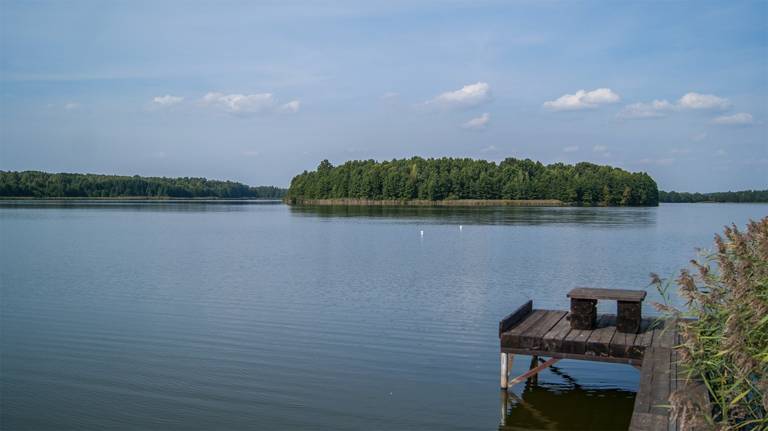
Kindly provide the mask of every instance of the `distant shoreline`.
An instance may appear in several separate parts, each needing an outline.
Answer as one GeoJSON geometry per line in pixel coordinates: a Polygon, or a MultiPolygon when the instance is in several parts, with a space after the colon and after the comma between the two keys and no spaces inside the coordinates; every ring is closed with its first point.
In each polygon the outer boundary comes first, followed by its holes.
{"type": "Polygon", "coordinates": [[[495,200],[471,199],[443,200],[436,201],[426,200],[379,200],[361,199],[342,198],[338,199],[286,199],[285,202],[290,205],[305,206],[385,206],[408,207],[478,207],[505,206],[525,206],[550,207],[571,206],[561,201],[553,199],[535,200],[507,200],[503,199],[495,200]]]}
{"type": "Polygon", "coordinates": [[[115,197],[20,197],[16,196],[8,197],[0,196],[0,201],[75,201],[98,202],[112,202],[125,201],[138,202],[142,201],[161,202],[201,202],[210,201],[225,202],[229,201],[236,202],[282,202],[282,200],[274,198],[230,198],[208,197],[185,198],[167,197],[143,197],[137,196],[115,197]]]}

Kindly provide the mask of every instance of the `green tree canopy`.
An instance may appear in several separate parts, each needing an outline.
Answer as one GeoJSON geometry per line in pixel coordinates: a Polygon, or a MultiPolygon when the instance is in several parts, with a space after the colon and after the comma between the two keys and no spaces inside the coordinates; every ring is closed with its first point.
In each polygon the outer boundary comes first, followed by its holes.
{"type": "Polygon", "coordinates": [[[558,163],[546,165],[527,159],[508,158],[499,163],[465,158],[426,158],[414,157],[410,159],[394,159],[390,161],[354,160],[335,167],[324,159],[315,171],[302,173],[294,177],[287,194],[289,200],[295,202],[305,199],[332,199],[349,198],[383,200],[503,199],[557,199],[570,204],[623,206],[657,205],[659,193],[655,182],[647,173],[631,173],[618,168],[583,162],[573,165],[558,163]]]}
{"type": "Polygon", "coordinates": [[[0,171],[0,197],[65,198],[69,197],[92,198],[119,197],[192,198],[230,198],[279,199],[285,195],[286,189],[269,186],[251,187],[238,182],[209,180],[202,178],[173,178],[61,173],[48,173],[36,171],[15,172],[11,171],[0,171]]]}

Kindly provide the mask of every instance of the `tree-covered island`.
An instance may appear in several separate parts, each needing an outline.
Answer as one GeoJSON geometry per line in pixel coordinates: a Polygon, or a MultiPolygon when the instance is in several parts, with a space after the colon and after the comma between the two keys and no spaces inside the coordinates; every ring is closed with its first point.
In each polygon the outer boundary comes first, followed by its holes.
{"type": "Polygon", "coordinates": [[[583,162],[573,165],[558,163],[547,165],[527,159],[508,158],[499,163],[465,158],[414,158],[378,162],[373,160],[350,161],[335,167],[325,159],[315,171],[301,173],[293,178],[285,200],[293,204],[318,204],[338,202],[350,203],[375,201],[426,202],[471,200],[492,201],[549,201],[568,205],[605,206],[658,206],[659,193],[656,182],[646,173],[632,173],[618,168],[583,162]]]}
{"type": "Polygon", "coordinates": [[[233,199],[280,199],[285,195],[286,189],[270,186],[253,187],[238,182],[211,180],[203,178],[175,178],[107,175],[64,173],[49,173],[37,171],[14,172],[10,171],[0,171],[0,197],[21,198],[117,198],[192,199],[196,198],[233,199]]]}

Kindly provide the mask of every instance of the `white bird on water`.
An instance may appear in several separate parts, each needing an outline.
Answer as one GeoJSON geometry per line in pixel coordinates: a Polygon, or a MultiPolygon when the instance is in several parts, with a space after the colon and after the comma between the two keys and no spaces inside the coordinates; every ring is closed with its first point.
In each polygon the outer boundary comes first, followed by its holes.
{"type": "Polygon", "coordinates": [[[422,229],[420,232],[420,236],[423,237],[424,236],[424,232],[422,229]]]}
{"type": "Polygon", "coordinates": [[[462,231],[463,227],[462,225],[459,225],[459,230],[462,231]]]}

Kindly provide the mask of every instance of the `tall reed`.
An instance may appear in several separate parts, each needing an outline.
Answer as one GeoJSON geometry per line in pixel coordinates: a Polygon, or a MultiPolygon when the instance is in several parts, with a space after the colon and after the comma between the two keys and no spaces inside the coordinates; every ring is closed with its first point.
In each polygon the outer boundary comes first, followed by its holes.
{"type": "MultiPolygon", "coordinates": [[[[758,221],[751,221],[743,232],[734,225],[724,228],[724,234],[715,236],[715,251],[691,262],[693,270],[683,269],[675,281],[681,296],[686,302],[685,310],[679,310],[667,304],[655,304],[667,315],[678,317],[681,344],[677,348],[680,365],[690,379],[700,379],[707,387],[712,408],[699,411],[683,404],[690,401],[683,396],[672,396],[670,400],[673,412],[688,429],[745,430],[768,430],[768,400],[766,396],[768,392],[768,216],[758,221]]],[[[652,273],[652,281],[664,297],[668,292],[669,284],[652,273]]]]}

